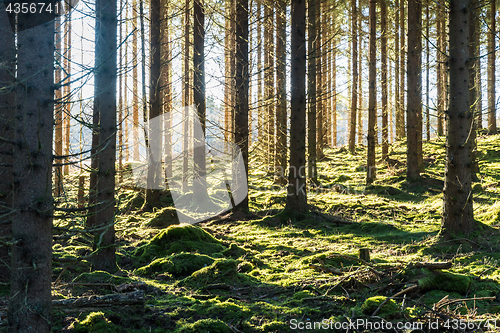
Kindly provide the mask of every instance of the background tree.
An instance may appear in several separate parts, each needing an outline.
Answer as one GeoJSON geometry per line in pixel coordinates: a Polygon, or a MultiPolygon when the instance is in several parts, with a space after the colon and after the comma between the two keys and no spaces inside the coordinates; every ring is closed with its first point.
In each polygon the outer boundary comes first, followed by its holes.
{"type": "Polygon", "coordinates": [[[300,214],[307,212],[307,202],[305,168],[305,146],[306,124],[306,92],[305,87],[306,65],[306,42],[305,38],[306,30],[306,8],[304,0],[291,0],[291,111],[290,144],[289,179],[287,193],[286,209],[300,214]]]}
{"type": "Polygon", "coordinates": [[[387,4],[386,0],[380,0],[380,7],[381,29],[381,90],[382,94],[381,98],[382,118],[382,158],[383,160],[387,159],[388,155],[389,140],[388,129],[389,124],[388,123],[388,96],[387,67],[387,44],[388,38],[387,15],[387,4]]]}
{"type": "Polygon", "coordinates": [[[376,106],[377,102],[376,97],[376,16],[376,0],[370,0],[369,3],[369,95],[368,126],[367,145],[368,143],[367,152],[367,178],[366,180],[367,184],[371,184],[375,180],[376,174],[375,138],[375,125],[377,117],[376,106]]]}
{"type": "Polygon", "coordinates": [[[308,0],[307,10],[308,14],[308,20],[307,29],[308,37],[307,41],[308,45],[307,70],[307,80],[308,84],[307,93],[308,103],[307,101],[308,111],[307,121],[308,157],[308,176],[313,183],[317,184],[317,170],[316,127],[316,114],[317,110],[316,97],[316,77],[317,73],[316,68],[317,46],[316,9],[317,0],[308,0]]]}
{"type": "Polygon", "coordinates": [[[94,218],[90,220],[90,227],[99,227],[100,230],[94,232],[94,250],[99,251],[92,258],[92,269],[113,272],[117,269],[114,244],[115,233],[114,228],[115,206],[115,178],[116,132],[116,96],[117,64],[117,6],[116,1],[96,0],[96,6],[95,75],[94,114],[98,115],[98,123],[95,129],[97,142],[93,142],[93,148],[100,147],[95,149],[92,159],[97,167],[95,171],[97,176],[95,197],[98,204],[94,218]]]}
{"type": "Polygon", "coordinates": [[[12,235],[11,293],[8,311],[9,332],[51,332],[52,305],[51,288],[52,258],[52,216],[53,212],[52,193],[52,147],[54,112],[54,20],[27,30],[22,30],[23,24],[29,24],[25,17],[20,16],[18,21],[19,29],[17,36],[17,82],[23,83],[16,85],[16,105],[15,142],[12,154],[14,181],[13,191],[12,235]]]}
{"type": "Polygon", "coordinates": [[[488,13],[489,20],[488,33],[488,116],[488,130],[489,134],[497,134],[496,117],[496,68],[495,70],[496,62],[496,40],[495,42],[496,34],[496,0],[491,0],[488,13]]]}
{"type": "Polygon", "coordinates": [[[409,0],[408,5],[408,47],[407,70],[408,89],[407,118],[407,180],[411,181],[420,178],[419,157],[421,150],[422,131],[419,125],[419,117],[422,113],[422,73],[421,58],[422,54],[421,31],[421,26],[422,6],[420,0],[409,0]]]}
{"type": "Polygon", "coordinates": [[[351,24],[352,52],[351,56],[352,66],[351,98],[351,105],[349,127],[349,151],[354,154],[355,151],[356,123],[357,104],[358,86],[358,56],[357,33],[357,15],[356,0],[351,0],[351,24]]]}

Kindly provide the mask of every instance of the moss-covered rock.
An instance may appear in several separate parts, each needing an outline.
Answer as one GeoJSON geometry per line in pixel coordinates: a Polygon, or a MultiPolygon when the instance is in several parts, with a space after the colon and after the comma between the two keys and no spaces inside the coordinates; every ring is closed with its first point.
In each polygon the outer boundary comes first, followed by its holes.
{"type": "Polygon", "coordinates": [[[181,254],[176,254],[168,258],[159,258],[154,260],[149,264],[136,270],[137,275],[151,275],[159,273],[168,273],[175,276],[184,276],[189,275],[198,270],[204,267],[209,266],[214,262],[214,259],[206,255],[193,253],[179,253],[181,254]]]}
{"type": "MultiPolygon", "coordinates": [[[[370,315],[388,298],[384,296],[375,296],[373,297],[367,298],[361,307],[362,312],[367,315],[370,315]]],[[[382,307],[377,314],[382,317],[393,317],[399,314],[399,308],[397,304],[393,299],[389,299],[382,307]]]]}
{"type": "Polygon", "coordinates": [[[187,324],[178,331],[180,333],[205,333],[209,332],[220,333],[232,333],[232,331],[227,324],[218,319],[203,319],[191,324],[187,324]]]}
{"type": "Polygon", "coordinates": [[[211,255],[220,252],[226,248],[220,242],[207,232],[198,226],[186,224],[182,225],[173,225],[162,231],[146,244],[138,248],[135,252],[135,256],[138,256],[140,260],[148,262],[155,258],[164,258],[175,253],[192,252],[211,255]]]}
{"type": "Polygon", "coordinates": [[[120,332],[118,327],[105,317],[105,314],[102,312],[92,312],[82,321],[75,321],[70,327],[74,332],[81,333],[98,333],[103,332],[112,333],[116,333],[120,332]]]}
{"type": "Polygon", "coordinates": [[[448,272],[449,271],[427,271],[426,276],[423,278],[418,280],[418,284],[421,291],[440,290],[451,292],[457,292],[463,294],[467,292],[472,282],[472,278],[470,276],[448,272]]]}
{"type": "Polygon", "coordinates": [[[229,247],[221,252],[226,256],[231,257],[236,259],[239,258],[247,253],[247,251],[236,244],[235,243],[231,243],[229,247]]]}
{"type": "Polygon", "coordinates": [[[150,220],[146,221],[144,225],[148,227],[159,228],[166,228],[172,225],[178,225],[179,221],[175,207],[165,207],[157,212],[150,220]]]}
{"type": "Polygon", "coordinates": [[[231,259],[216,259],[212,265],[201,269],[195,272],[190,276],[180,281],[179,284],[189,286],[193,288],[201,288],[209,284],[218,283],[225,283],[229,285],[251,283],[251,278],[248,276],[237,271],[238,261],[231,259]]]}

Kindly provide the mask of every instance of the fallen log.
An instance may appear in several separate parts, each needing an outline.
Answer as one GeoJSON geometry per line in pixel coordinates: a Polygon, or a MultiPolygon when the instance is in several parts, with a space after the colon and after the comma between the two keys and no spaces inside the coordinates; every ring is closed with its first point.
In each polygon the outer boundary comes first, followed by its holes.
{"type": "Polygon", "coordinates": [[[71,298],[59,300],[53,300],[53,307],[93,307],[112,306],[135,305],[140,305],[144,306],[145,302],[144,292],[141,290],[128,293],[120,293],[101,296],[93,296],[87,297],[71,298]]]}
{"type": "Polygon", "coordinates": [[[313,264],[309,264],[309,267],[315,270],[319,271],[333,274],[338,275],[343,275],[343,272],[337,269],[332,268],[324,266],[315,265],[313,264]]]}
{"type": "Polygon", "coordinates": [[[441,269],[448,269],[452,267],[452,262],[416,262],[415,264],[414,262],[414,267],[419,268],[426,268],[430,270],[441,269]]]}

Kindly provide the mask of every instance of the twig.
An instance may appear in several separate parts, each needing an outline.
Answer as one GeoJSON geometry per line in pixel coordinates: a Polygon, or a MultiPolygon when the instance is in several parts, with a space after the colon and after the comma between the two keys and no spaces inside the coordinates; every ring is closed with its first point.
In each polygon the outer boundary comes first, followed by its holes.
{"type": "Polygon", "coordinates": [[[403,294],[405,294],[418,288],[418,285],[413,285],[397,293],[390,297],[388,297],[379,305],[377,309],[373,312],[372,317],[376,315],[385,304],[390,300],[403,294]]]}

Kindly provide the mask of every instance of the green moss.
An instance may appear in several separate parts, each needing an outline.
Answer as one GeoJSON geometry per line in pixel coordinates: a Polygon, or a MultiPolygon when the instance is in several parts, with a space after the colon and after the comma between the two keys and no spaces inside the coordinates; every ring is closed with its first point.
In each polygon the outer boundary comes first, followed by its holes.
{"type": "Polygon", "coordinates": [[[149,220],[144,225],[148,227],[161,228],[165,228],[170,226],[179,224],[179,218],[178,220],[176,209],[173,207],[165,207],[159,211],[149,220]]]}
{"type": "Polygon", "coordinates": [[[441,290],[451,292],[457,292],[463,294],[467,292],[472,282],[472,277],[460,274],[457,274],[445,271],[428,271],[427,276],[423,278],[418,280],[418,284],[421,291],[437,290],[441,290]]]}
{"type": "Polygon", "coordinates": [[[120,332],[119,327],[114,324],[106,318],[104,312],[91,312],[82,322],[76,321],[69,327],[78,333],[99,333],[103,332],[112,333],[116,333],[120,332]]]}
{"type": "Polygon", "coordinates": [[[303,290],[303,291],[296,292],[293,296],[293,299],[297,300],[301,300],[305,298],[313,297],[314,295],[311,291],[307,290],[303,290]]]}
{"type": "Polygon", "coordinates": [[[209,333],[207,332],[214,333],[232,333],[232,331],[228,325],[218,319],[202,319],[194,323],[188,324],[181,328],[178,332],[181,333],[209,333]]]}
{"type": "Polygon", "coordinates": [[[237,271],[238,261],[231,259],[216,259],[212,265],[201,269],[195,272],[190,276],[180,281],[180,285],[187,286],[194,288],[201,288],[209,284],[220,283],[224,283],[229,285],[242,284],[247,284],[251,283],[251,278],[248,276],[237,271]]]}
{"type": "Polygon", "coordinates": [[[221,252],[226,256],[231,257],[236,259],[241,257],[248,253],[247,252],[247,251],[236,244],[235,243],[231,243],[229,247],[221,252]]]}
{"type": "Polygon", "coordinates": [[[210,255],[224,250],[224,246],[220,244],[220,242],[207,232],[201,228],[193,225],[186,224],[184,225],[173,225],[162,231],[146,244],[138,248],[135,252],[135,256],[138,256],[141,261],[150,261],[154,258],[159,258],[166,257],[174,253],[189,252],[193,252],[210,255]]]}
{"type": "MultiPolygon", "coordinates": [[[[387,297],[383,296],[375,296],[366,299],[361,308],[364,314],[368,315],[372,315],[375,310],[385,301],[386,301],[387,297]]],[[[393,299],[389,299],[381,308],[378,313],[379,316],[386,317],[390,316],[393,317],[399,314],[399,308],[397,304],[393,299]]]]}
{"type": "Polygon", "coordinates": [[[191,253],[181,253],[179,254],[175,254],[168,258],[159,258],[154,260],[149,264],[136,270],[137,275],[150,275],[160,273],[168,273],[177,276],[184,276],[189,275],[196,271],[213,263],[214,259],[206,255],[191,253]]]}

